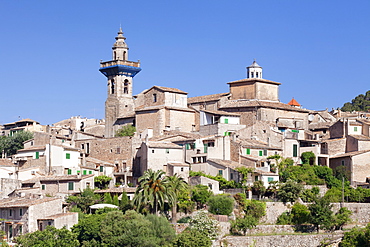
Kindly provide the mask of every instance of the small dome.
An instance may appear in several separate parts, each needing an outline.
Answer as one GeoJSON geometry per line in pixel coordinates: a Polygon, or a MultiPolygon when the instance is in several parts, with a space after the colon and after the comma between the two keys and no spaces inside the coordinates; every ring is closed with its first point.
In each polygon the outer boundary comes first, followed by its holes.
{"type": "Polygon", "coordinates": [[[246,68],[262,68],[262,67],[258,65],[258,63],[254,60],[252,64],[246,68]]]}

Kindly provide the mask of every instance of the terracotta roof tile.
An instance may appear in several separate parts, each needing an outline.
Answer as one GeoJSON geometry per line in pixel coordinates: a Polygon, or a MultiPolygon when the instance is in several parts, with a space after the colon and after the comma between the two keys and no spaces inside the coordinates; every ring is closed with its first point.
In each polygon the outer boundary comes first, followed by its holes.
{"type": "Polygon", "coordinates": [[[273,81],[260,78],[247,78],[245,79],[238,80],[236,81],[228,82],[228,84],[235,84],[249,82],[261,82],[273,84],[280,85],[281,83],[273,81]]]}
{"type": "Polygon", "coordinates": [[[220,107],[220,109],[237,108],[248,107],[260,107],[277,109],[281,109],[291,111],[295,111],[308,113],[309,111],[308,110],[295,107],[279,102],[275,102],[256,100],[230,100],[225,104],[220,107]]]}
{"type": "Polygon", "coordinates": [[[30,206],[39,204],[56,200],[60,200],[62,199],[56,198],[52,198],[34,199],[27,199],[23,198],[19,199],[20,198],[13,199],[15,198],[10,198],[8,199],[4,199],[0,200],[0,208],[4,208],[21,207],[28,207],[30,206]]]}

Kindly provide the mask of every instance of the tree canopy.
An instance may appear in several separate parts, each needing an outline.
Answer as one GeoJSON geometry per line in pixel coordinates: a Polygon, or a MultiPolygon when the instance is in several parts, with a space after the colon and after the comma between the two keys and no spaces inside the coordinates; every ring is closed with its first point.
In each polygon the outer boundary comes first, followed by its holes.
{"type": "Polygon", "coordinates": [[[117,137],[130,136],[134,136],[134,135],[136,131],[136,127],[132,125],[126,125],[116,131],[115,136],[117,137]]]}
{"type": "Polygon", "coordinates": [[[24,142],[33,138],[33,133],[28,131],[22,131],[20,132],[15,133],[11,136],[1,136],[0,139],[0,153],[5,152],[9,157],[17,152],[17,150],[21,149],[24,147],[23,142],[24,142]]]}
{"type": "Polygon", "coordinates": [[[345,103],[341,109],[343,111],[368,111],[370,108],[370,90],[365,93],[365,95],[361,94],[357,96],[350,102],[345,103]]]}

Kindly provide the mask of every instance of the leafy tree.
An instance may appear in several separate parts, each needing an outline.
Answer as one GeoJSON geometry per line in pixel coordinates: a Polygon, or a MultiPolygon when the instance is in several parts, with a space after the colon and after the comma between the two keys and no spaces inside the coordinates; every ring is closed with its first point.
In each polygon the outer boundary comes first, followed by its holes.
{"type": "Polygon", "coordinates": [[[266,214],[266,203],[264,202],[259,201],[255,200],[251,199],[253,200],[247,200],[247,204],[244,210],[246,215],[249,215],[259,220],[266,214]]]}
{"type": "Polygon", "coordinates": [[[275,201],[277,197],[277,195],[279,185],[279,181],[271,181],[270,180],[269,185],[266,191],[265,195],[269,197],[272,197],[275,201]]]}
{"type": "Polygon", "coordinates": [[[287,168],[288,167],[293,166],[294,162],[291,158],[281,158],[281,161],[278,165],[279,171],[283,171],[282,170],[287,168]]]}
{"type": "Polygon", "coordinates": [[[370,90],[368,91],[367,91],[365,95],[361,94],[357,96],[350,102],[345,103],[341,109],[343,111],[368,111],[370,108],[370,90]]]}
{"type": "Polygon", "coordinates": [[[4,152],[5,153],[9,156],[16,154],[16,152],[24,147],[23,143],[28,140],[32,139],[33,137],[33,133],[28,131],[22,131],[20,132],[15,133],[11,136],[5,137],[1,137],[0,140],[0,153],[4,152]]]}
{"type": "Polygon", "coordinates": [[[154,228],[150,221],[146,220],[143,215],[139,214],[134,211],[128,211],[124,214],[120,211],[114,211],[107,213],[101,223],[100,236],[103,246],[109,247],[132,246],[158,246],[156,243],[156,238],[154,232],[154,228]]]}
{"type": "Polygon", "coordinates": [[[111,194],[109,193],[104,193],[104,203],[111,204],[113,204],[113,200],[111,194]]]}
{"type": "Polygon", "coordinates": [[[165,172],[161,170],[155,171],[149,169],[140,177],[138,181],[139,185],[136,190],[135,195],[133,199],[133,204],[140,210],[148,206],[149,211],[153,214],[157,213],[159,209],[163,209],[165,202],[172,204],[174,200],[174,192],[170,189],[168,177],[164,176],[165,172]]]}
{"type": "Polygon", "coordinates": [[[315,166],[312,166],[308,164],[304,164],[300,166],[290,166],[282,170],[281,170],[280,174],[283,182],[285,182],[289,180],[291,180],[295,181],[299,183],[303,183],[311,185],[322,185],[325,183],[324,179],[319,178],[316,173],[315,170],[315,166]]]}
{"type": "Polygon", "coordinates": [[[218,215],[229,215],[232,213],[234,206],[234,199],[226,195],[214,195],[216,196],[211,196],[208,201],[209,211],[210,213],[218,215]]]}
{"type": "Polygon", "coordinates": [[[246,235],[247,230],[255,228],[258,222],[258,219],[254,218],[253,216],[247,215],[243,218],[238,218],[234,221],[231,222],[231,225],[230,229],[231,233],[236,234],[240,231],[242,231],[244,236],[245,235],[246,235]]]}
{"type": "Polygon", "coordinates": [[[191,218],[189,228],[190,230],[194,230],[199,232],[210,239],[214,239],[217,237],[219,229],[218,228],[218,222],[210,217],[205,211],[200,210],[191,218]]]}
{"type": "Polygon", "coordinates": [[[156,237],[156,243],[160,246],[168,246],[169,243],[173,242],[176,236],[175,230],[166,218],[161,216],[161,217],[154,215],[150,214],[145,216],[145,219],[151,222],[154,233],[156,237]]]}
{"type": "Polygon", "coordinates": [[[263,181],[255,181],[253,184],[252,189],[254,193],[258,195],[260,200],[261,200],[262,195],[264,195],[266,191],[266,187],[264,186],[263,181]]]}
{"type": "Polygon", "coordinates": [[[312,202],[318,197],[319,193],[319,189],[318,187],[314,187],[311,189],[307,189],[302,191],[300,195],[300,198],[305,202],[312,202]]]}
{"type": "Polygon", "coordinates": [[[332,203],[339,202],[342,200],[342,193],[341,189],[333,187],[334,188],[329,189],[324,196],[328,201],[332,203]]]}
{"type": "Polygon", "coordinates": [[[196,202],[197,203],[197,207],[198,209],[203,208],[204,204],[208,201],[209,197],[213,194],[206,185],[196,185],[192,190],[192,200],[196,202]]]}
{"type": "Polygon", "coordinates": [[[370,246],[370,226],[369,224],[364,228],[360,228],[356,227],[351,229],[351,231],[344,233],[344,236],[341,243],[338,245],[341,247],[366,247],[370,246]]]}
{"type": "Polygon", "coordinates": [[[331,209],[331,205],[329,201],[324,197],[320,198],[318,198],[315,202],[309,205],[310,214],[310,218],[309,223],[313,224],[317,230],[319,232],[319,228],[326,229],[328,230],[332,228],[333,224],[333,212],[331,209]]]}
{"type": "Polygon", "coordinates": [[[183,212],[187,214],[193,212],[193,211],[195,207],[195,202],[191,200],[191,192],[189,188],[185,190],[178,194],[178,204],[177,202],[178,210],[181,212],[183,212]]]}
{"type": "Polygon", "coordinates": [[[277,194],[279,199],[284,202],[295,202],[303,188],[303,186],[302,185],[292,181],[289,181],[287,182],[281,186],[277,194]]]}
{"type": "Polygon", "coordinates": [[[310,218],[310,212],[307,207],[307,206],[304,205],[299,203],[295,203],[292,208],[291,213],[291,219],[292,223],[296,225],[300,225],[308,222],[310,218]]]}
{"type": "Polygon", "coordinates": [[[335,214],[334,221],[335,222],[334,224],[336,229],[338,230],[342,230],[343,226],[351,221],[350,216],[352,215],[352,211],[351,211],[345,207],[343,207],[335,214]]]}
{"type": "Polygon", "coordinates": [[[124,126],[118,130],[116,132],[115,136],[118,137],[130,136],[134,136],[134,135],[136,131],[136,127],[132,125],[126,125],[124,126]]]}
{"type": "Polygon", "coordinates": [[[128,210],[132,209],[132,206],[128,197],[127,194],[123,188],[123,191],[120,202],[119,201],[119,206],[120,210],[124,211],[122,212],[124,213],[128,210]]]}
{"type": "Polygon", "coordinates": [[[244,210],[246,208],[248,201],[247,201],[245,193],[238,193],[234,195],[234,198],[237,203],[239,207],[239,209],[244,210]]]}
{"type": "Polygon", "coordinates": [[[202,247],[210,247],[212,244],[211,240],[200,232],[196,230],[192,229],[185,229],[184,231],[177,235],[176,239],[173,245],[175,247],[195,247],[193,246],[202,247]]]}
{"type": "Polygon", "coordinates": [[[183,178],[176,174],[174,176],[170,176],[168,177],[168,181],[169,189],[172,190],[173,195],[172,208],[172,222],[175,223],[177,222],[177,210],[179,197],[183,192],[188,190],[189,186],[188,185],[184,180],[183,178]]]}
{"type": "Polygon", "coordinates": [[[253,172],[254,169],[253,168],[245,167],[239,167],[235,169],[242,175],[241,178],[241,185],[244,187],[248,180],[248,175],[253,172]]]}
{"type": "Polygon", "coordinates": [[[83,213],[88,213],[89,211],[89,206],[93,205],[102,201],[99,195],[95,194],[93,189],[89,188],[85,188],[80,194],[76,196],[71,195],[66,198],[66,202],[72,207],[76,207],[80,209],[83,213]]]}
{"type": "Polygon", "coordinates": [[[303,164],[305,164],[314,165],[315,163],[316,156],[315,155],[312,151],[308,151],[310,152],[303,152],[301,155],[301,159],[303,164]]]}
{"type": "Polygon", "coordinates": [[[87,214],[80,218],[78,224],[74,225],[72,228],[72,232],[76,234],[78,239],[81,244],[86,245],[94,243],[101,243],[100,232],[101,223],[102,219],[107,215],[103,214],[87,214]]]}
{"type": "Polygon", "coordinates": [[[26,247],[52,247],[56,246],[61,247],[74,247],[79,246],[79,242],[75,234],[65,228],[59,229],[55,229],[57,228],[51,226],[47,226],[45,230],[29,233],[16,237],[16,241],[19,246],[26,247]]]}
{"type": "Polygon", "coordinates": [[[112,178],[108,176],[104,175],[102,175],[94,177],[94,180],[95,186],[101,189],[108,187],[109,182],[113,179],[112,178]]]}

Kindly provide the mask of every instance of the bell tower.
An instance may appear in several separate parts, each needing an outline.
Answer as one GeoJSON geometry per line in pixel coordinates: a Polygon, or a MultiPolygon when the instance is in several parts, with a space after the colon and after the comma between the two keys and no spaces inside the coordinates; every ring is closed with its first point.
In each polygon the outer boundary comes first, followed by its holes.
{"type": "Polygon", "coordinates": [[[262,67],[258,65],[256,61],[254,60],[252,64],[251,65],[247,67],[247,78],[257,78],[262,79],[262,67]]]}
{"type": "Polygon", "coordinates": [[[105,137],[112,137],[115,135],[115,131],[125,124],[133,123],[135,116],[134,101],[132,95],[132,85],[134,76],[141,71],[140,62],[133,62],[128,60],[128,51],[129,49],[125,41],[126,39],[123,35],[121,27],[116,38],[115,36],[116,41],[113,45],[112,50],[112,60],[104,62],[100,62],[100,72],[107,77],[107,99],[105,103],[105,137]]]}

